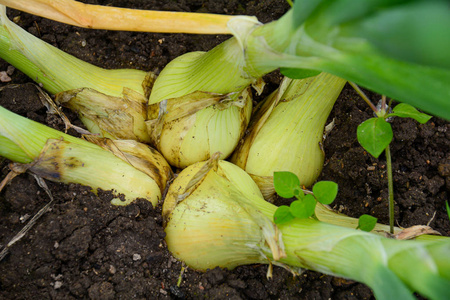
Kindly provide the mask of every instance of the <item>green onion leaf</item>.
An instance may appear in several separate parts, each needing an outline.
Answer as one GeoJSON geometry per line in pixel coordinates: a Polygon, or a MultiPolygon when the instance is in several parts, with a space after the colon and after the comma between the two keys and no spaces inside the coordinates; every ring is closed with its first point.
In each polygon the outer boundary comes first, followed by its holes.
{"type": "Polygon", "coordinates": [[[450,220],[450,207],[448,203],[448,201],[446,201],[446,208],[447,214],[450,220]]]}
{"type": "Polygon", "coordinates": [[[292,79],[301,79],[310,77],[315,76],[321,73],[320,71],[306,69],[294,68],[280,68],[280,72],[285,76],[292,79]]]}

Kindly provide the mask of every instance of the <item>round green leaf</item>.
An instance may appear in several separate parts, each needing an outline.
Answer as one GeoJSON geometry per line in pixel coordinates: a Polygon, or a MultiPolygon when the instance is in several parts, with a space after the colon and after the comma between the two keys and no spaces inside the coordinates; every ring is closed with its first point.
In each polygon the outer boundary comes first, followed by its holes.
{"type": "Polygon", "coordinates": [[[337,195],[338,191],[338,186],[335,182],[329,181],[320,181],[315,184],[312,189],[315,197],[317,201],[323,204],[331,204],[335,199],[337,195]]]}
{"type": "Polygon", "coordinates": [[[377,218],[374,217],[366,214],[364,214],[360,216],[358,221],[358,225],[357,229],[368,232],[372,231],[374,229],[377,222],[377,218]]]}
{"type": "Polygon", "coordinates": [[[376,158],[382,153],[392,140],[393,136],[391,125],[382,118],[372,118],[360,124],[357,129],[357,138],[362,147],[372,155],[376,158]]]}
{"type": "Polygon", "coordinates": [[[283,205],[283,206],[278,207],[274,214],[274,223],[277,224],[282,224],[288,222],[293,219],[296,218],[291,214],[290,209],[288,206],[283,205]]]}
{"type": "Polygon", "coordinates": [[[317,202],[313,196],[308,194],[303,199],[292,202],[290,206],[290,210],[291,214],[297,218],[301,219],[308,218],[314,214],[315,208],[317,202]]]}
{"type": "Polygon", "coordinates": [[[277,194],[284,198],[290,198],[294,197],[294,189],[300,187],[300,182],[298,178],[294,173],[288,172],[274,172],[274,187],[277,194]]]}

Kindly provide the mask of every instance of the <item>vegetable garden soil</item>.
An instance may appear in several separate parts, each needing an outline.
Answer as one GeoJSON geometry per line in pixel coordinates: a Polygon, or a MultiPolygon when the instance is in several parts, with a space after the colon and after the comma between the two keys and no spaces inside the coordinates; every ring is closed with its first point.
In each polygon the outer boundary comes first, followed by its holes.
{"type": "MultiPolygon", "coordinates": [[[[148,202],[138,201],[126,207],[115,207],[110,204],[111,193],[104,190],[95,195],[87,187],[46,182],[55,200],[50,211],[43,215],[25,237],[11,247],[9,253],[0,264],[0,299],[372,299],[374,294],[363,284],[310,271],[306,271],[295,277],[283,268],[275,267],[272,279],[266,279],[267,265],[242,266],[230,271],[217,268],[203,273],[183,268],[183,264],[172,257],[165,245],[160,206],[153,208],[148,202]]],[[[434,118],[423,126],[410,119],[392,119],[394,134],[392,146],[397,225],[404,227],[428,224],[444,235],[450,235],[450,226],[444,205],[450,191],[450,123],[434,118]]],[[[9,16],[26,30],[76,57],[105,68],[135,68],[158,72],[171,60],[187,51],[208,50],[229,36],[137,33],[82,29],[65,25],[16,11],[9,11],[9,16]]],[[[356,126],[373,115],[368,107],[350,87],[346,85],[328,120],[335,120],[335,126],[324,142],[326,161],[321,179],[339,183],[339,195],[333,206],[339,211],[354,217],[366,213],[377,217],[381,223],[388,223],[386,164],[385,158],[374,159],[361,148],[356,139],[356,126]]],[[[22,174],[14,179],[0,194],[0,245],[4,246],[19,232],[29,219],[51,200],[30,174],[22,174]]],[[[256,15],[262,23],[279,18],[289,7],[282,0],[260,1],[202,1],[198,0],[174,1],[125,1],[121,0],[93,1],[88,3],[146,9],[256,15]]],[[[58,117],[49,113],[39,99],[37,89],[25,75],[16,69],[7,83],[1,83],[0,105],[17,113],[63,131],[65,126],[58,117]]],[[[275,72],[265,77],[267,84],[265,96],[280,82],[281,75],[275,72]]],[[[7,160],[0,162],[0,174],[3,179],[9,171],[7,160]]],[[[81,124],[73,113],[65,111],[76,126],[81,124]]],[[[0,60],[0,71],[6,71],[9,64],[0,60]]],[[[369,96],[376,102],[379,96],[368,91],[369,96]]],[[[277,199],[276,204],[285,203],[289,200],[277,199]]]]}

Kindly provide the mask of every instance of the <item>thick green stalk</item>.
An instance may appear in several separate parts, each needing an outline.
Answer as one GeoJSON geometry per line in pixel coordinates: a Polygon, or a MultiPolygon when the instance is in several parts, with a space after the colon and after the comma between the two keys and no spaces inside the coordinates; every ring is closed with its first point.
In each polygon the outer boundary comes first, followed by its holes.
{"type": "Polygon", "coordinates": [[[444,295],[448,295],[447,287],[450,282],[450,271],[446,266],[446,262],[450,249],[450,243],[449,239],[432,242],[410,241],[401,241],[389,239],[380,236],[351,229],[345,229],[310,219],[302,220],[297,219],[288,224],[280,226],[287,257],[281,261],[293,266],[299,266],[329,274],[353,279],[365,283],[373,289],[377,298],[393,299],[393,293],[401,291],[402,299],[413,291],[417,291],[433,299],[438,299],[444,295]],[[420,283],[417,277],[422,277],[428,282],[435,282],[435,286],[431,287],[420,283]],[[439,256],[446,251],[447,255],[439,256]]]}
{"type": "Polygon", "coordinates": [[[123,88],[127,87],[143,95],[145,94],[142,84],[144,83],[147,73],[143,71],[130,69],[110,70],[100,68],[76,58],[48,44],[27,32],[8,19],[6,15],[6,11],[4,6],[0,6],[0,57],[19,69],[38,83],[42,84],[45,89],[53,94],[79,88],[92,88],[102,93],[112,96],[122,96],[123,88]]]}
{"type": "MultiPolygon", "coordinates": [[[[164,177],[167,169],[171,172],[169,167],[162,157],[154,159],[154,155],[161,155],[153,153],[146,145],[143,152],[148,152],[146,164],[154,174],[150,174],[140,169],[133,163],[133,157],[128,157],[127,145],[123,148],[118,144],[109,145],[114,149],[119,148],[122,159],[110,152],[90,142],[65,134],[41,124],[17,115],[0,106],[0,155],[16,162],[30,164],[29,170],[37,175],[52,181],[67,183],[79,183],[90,187],[96,192],[98,188],[105,190],[113,190],[116,196],[111,203],[117,205],[126,205],[138,198],[145,198],[155,206],[162,196],[167,179],[160,188],[159,177],[164,177]]],[[[139,145],[132,145],[132,152],[139,149],[139,145]]]]}
{"type": "MultiPolygon", "coordinates": [[[[318,17],[312,17],[299,26],[295,26],[293,9],[278,20],[264,25],[252,23],[247,25],[245,30],[235,30],[235,37],[198,58],[193,64],[185,65],[179,69],[176,79],[167,83],[158,83],[156,89],[174,84],[174,92],[166,92],[181,95],[198,90],[223,93],[236,91],[241,87],[280,67],[294,69],[309,69],[323,71],[330,73],[396,99],[410,104],[439,116],[450,119],[450,88],[447,83],[450,79],[449,69],[399,60],[380,53],[365,39],[359,36],[351,38],[345,35],[344,28],[348,23],[336,26],[318,17]],[[225,79],[225,83],[220,87],[216,86],[216,81],[225,79]]],[[[157,93],[151,98],[150,103],[155,103],[169,97],[157,93]]]]}
{"type": "Polygon", "coordinates": [[[256,79],[249,76],[242,71],[244,62],[243,51],[237,39],[231,38],[207,52],[194,52],[185,54],[172,61],[165,67],[156,80],[150,96],[149,104],[154,104],[166,99],[177,98],[198,91],[222,94],[241,91],[256,79]]]}
{"type": "Polygon", "coordinates": [[[360,37],[350,38],[341,33],[341,27],[324,25],[328,24],[326,19],[312,18],[297,28],[294,27],[294,15],[292,9],[279,20],[256,28],[246,40],[246,69],[248,73],[255,77],[279,67],[298,69],[310,69],[323,71],[333,74],[400,101],[405,102],[444,118],[450,119],[450,91],[450,70],[448,69],[402,61],[382,54],[378,51],[366,40],[360,37]]]}

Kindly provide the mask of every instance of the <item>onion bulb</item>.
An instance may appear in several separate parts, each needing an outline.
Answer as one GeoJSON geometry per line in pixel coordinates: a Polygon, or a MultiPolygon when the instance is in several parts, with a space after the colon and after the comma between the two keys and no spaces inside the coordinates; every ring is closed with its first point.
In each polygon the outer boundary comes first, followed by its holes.
{"type": "Polygon", "coordinates": [[[205,92],[194,92],[188,95],[162,101],[149,107],[149,119],[146,123],[153,143],[173,167],[183,168],[197,162],[209,159],[214,152],[221,152],[221,158],[226,158],[231,154],[244,134],[250,119],[252,105],[251,94],[248,87],[238,93],[220,94],[205,92]]]}
{"type": "Polygon", "coordinates": [[[298,80],[285,78],[278,89],[269,96],[259,108],[253,119],[247,134],[232,156],[231,161],[247,171],[261,189],[266,199],[270,199],[275,193],[273,185],[273,173],[277,171],[290,171],[297,175],[300,180],[300,184],[307,187],[312,185],[319,175],[322,169],[324,161],[324,152],[321,145],[326,120],[337,98],[345,84],[345,80],[327,73],[322,73],[316,76],[298,80]]]}

